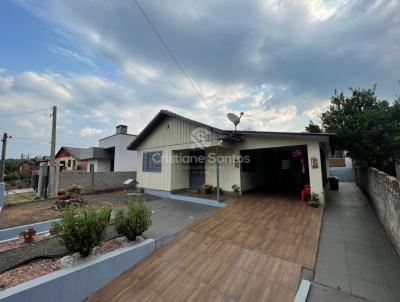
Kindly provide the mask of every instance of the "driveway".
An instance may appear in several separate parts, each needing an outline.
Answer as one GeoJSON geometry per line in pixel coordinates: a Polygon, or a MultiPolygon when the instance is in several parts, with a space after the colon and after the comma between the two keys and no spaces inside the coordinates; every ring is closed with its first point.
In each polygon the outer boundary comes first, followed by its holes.
{"type": "Polygon", "coordinates": [[[332,301],[376,301],[389,302],[400,301],[400,260],[368,200],[354,183],[349,182],[345,183],[341,182],[337,193],[330,190],[323,221],[314,281],[311,288],[310,295],[307,301],[313,302],[332,301]]]}
{"type": "Polygon", "coordinates": [[[302,265],[311,269],[314,267],[322,214],[322,210],[300,205],[289,198],[267,195],[247,195],[237,200],[231,200],[226,208],[219,210],[214,214],[190,226],[177,237],[87,299],[89,301],[293,301],[299,283],[302,265]]]}

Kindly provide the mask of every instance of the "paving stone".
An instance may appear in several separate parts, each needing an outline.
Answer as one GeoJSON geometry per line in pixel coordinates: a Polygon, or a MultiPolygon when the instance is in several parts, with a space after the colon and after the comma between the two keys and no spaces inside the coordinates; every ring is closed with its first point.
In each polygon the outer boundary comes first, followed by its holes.
{"type": "Polygon", "coordinates": [[[382,269],[377,269],[362,265],[354,263],[350,263],[349,266],[349,271],[350,275],[364,280],[384,285],[387,284],[387,279],[386,281],[385,275],[382,269]]]}
{"type": "Polygon", "coordinates": [[[351,293],[356,296],[362,297],[373,301],[382,302],[395,302],[396,300],[390,288],[386,286],[379,284],[367,281],[353,277],[350,277],[351,287],[351,293]]]}

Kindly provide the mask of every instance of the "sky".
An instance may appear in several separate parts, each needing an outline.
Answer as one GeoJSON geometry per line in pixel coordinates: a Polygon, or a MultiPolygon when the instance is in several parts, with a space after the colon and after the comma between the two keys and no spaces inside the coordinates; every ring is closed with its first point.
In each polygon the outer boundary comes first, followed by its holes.
{"type": "Polygon", "coordinates": [[[197,89],[193,87],[162,44],[138,8],[134,0],[105,1],[101,0],[41,0],[3,0],[0,4],[0,131],[9,133],[8,157],[19,157],[22,152],[31,156],[50,154],[51,107],[56,105],[58,109],[57,134],[57,149],[61,146],[89,147],[97,145],[98,139],[113,134],[117,124],[126,124],[130,134],[138,134],[159,110],[166,109],[199,121],[224,129],[233,129],[225,114],[245,112],[238,130],[291,131],[302,132],[310,119],[318,123],[321,112],[325,111],[335,90],[349,93],[348,87],[370,87],[376,83],[378,97],[392,101],[400,91],[400,2],[396,0],[371,1],[367,0],[307,0],[290,1],[280,0],[246,1],[194,0],[137,0],[146,14],[197,89]]]}

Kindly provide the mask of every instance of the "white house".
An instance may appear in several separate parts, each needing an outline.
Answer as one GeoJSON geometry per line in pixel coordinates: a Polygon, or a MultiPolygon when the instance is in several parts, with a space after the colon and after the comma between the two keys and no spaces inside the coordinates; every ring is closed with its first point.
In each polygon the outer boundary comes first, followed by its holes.
{"type": "Polygon", "coordinates": [[[86,168],[87,172],[102,172],[113,171],[117,172],[128,171],[137,171],[137,151],[132,151],[127,149],[128,145],[132,143],[135,139],[137,135],[127,134],[127,126],[123,125],[118,125],[116,128],[116,133],[112,135],[99,140],[99,146],[86,149],[82,155],[82,160],[87,161],[86,168]]]}
{"type": "Polygon", "coordinates": [[[138,159],[137,180],[141,186],[148,192],[160,195],[174,193],[191,188],[198,189],[206,183],[219,188],[226,192],[232,191],[232,185],[238,186],[242,194],[252,190],[274,191],[299,194],[305,185],[310,185],[312,191],[319,194],[322,199],[327,176],[326,162],[330,155],[330,140],[331,134],[321,134],[251,131],[228,131],[209,126],[162,109],[150,122],[129,146],[129,150],[136,150],[138,159]]]}

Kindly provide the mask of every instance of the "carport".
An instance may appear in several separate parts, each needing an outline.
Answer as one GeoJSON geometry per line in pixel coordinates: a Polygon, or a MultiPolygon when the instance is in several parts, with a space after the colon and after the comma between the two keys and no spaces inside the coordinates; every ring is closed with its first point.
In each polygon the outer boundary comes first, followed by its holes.
{"type": "Polygon", "coordinates": [[[305,185],[310,184],[308,158],[307,149],[307,145],[299,145],[295,146],[241,150],[241,156],[245,159],[241,166],[241,180],[243,192],[254,191],[289,193],[299,193],[305,185]]]}
{"type": "Polygon", "coordinates": [[[296,193],[300,192],[304,186],[310,183],[307,148],[306,144],[297,146],[283,147],[242,150],[239,153],[246,159],[241,166],[241,180],[243,192],[254,191],[273,192],[296,193]]]}

